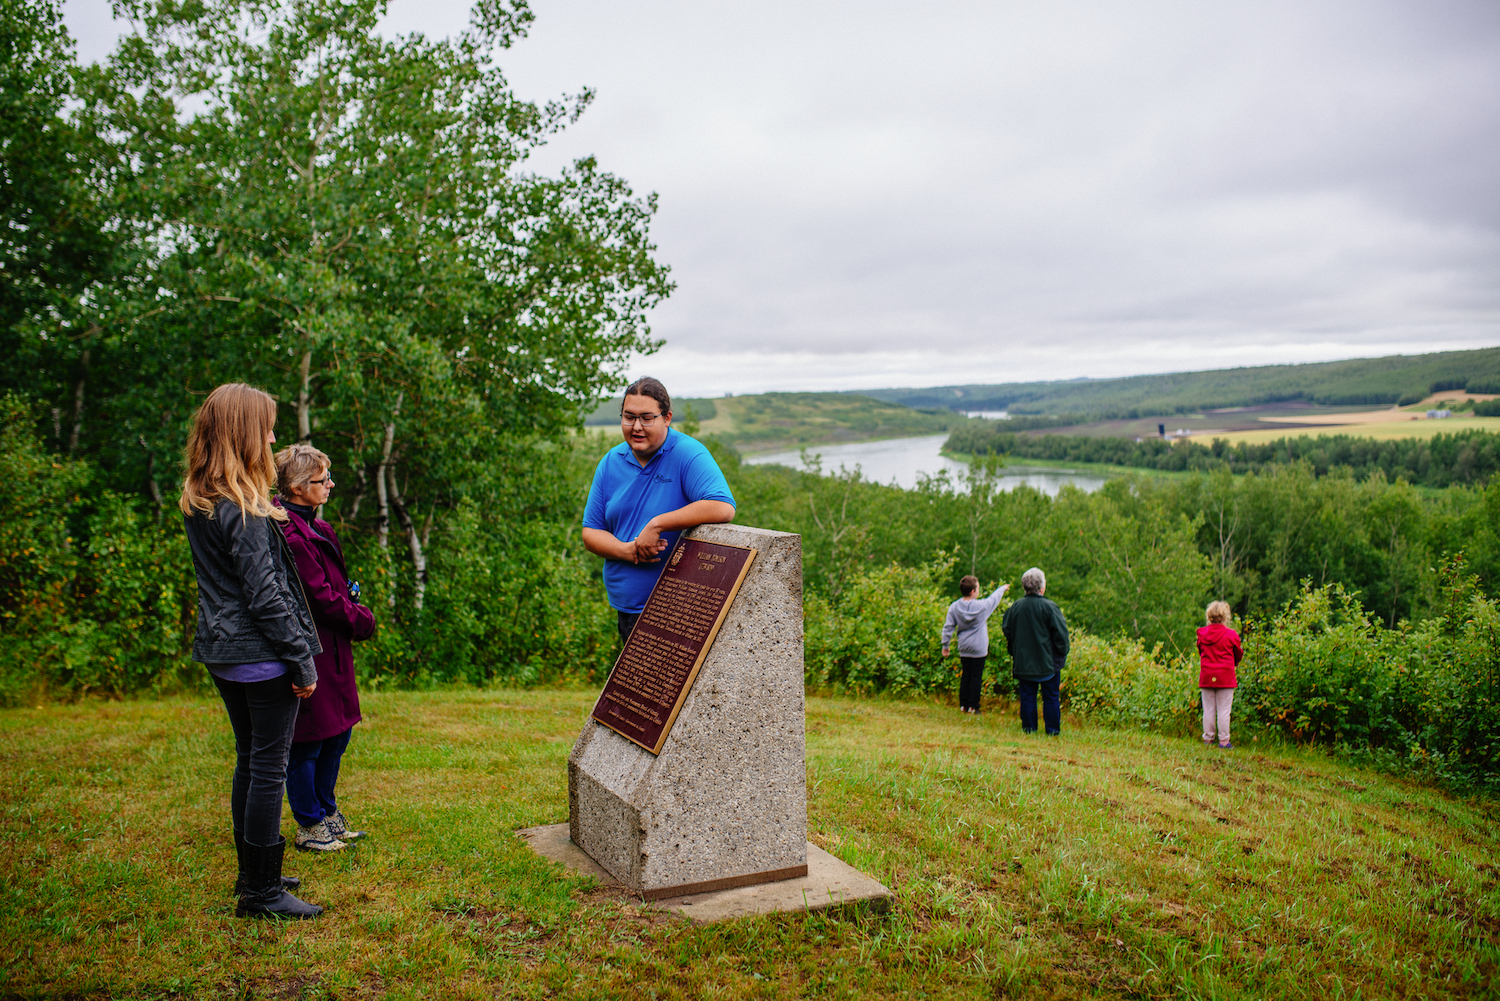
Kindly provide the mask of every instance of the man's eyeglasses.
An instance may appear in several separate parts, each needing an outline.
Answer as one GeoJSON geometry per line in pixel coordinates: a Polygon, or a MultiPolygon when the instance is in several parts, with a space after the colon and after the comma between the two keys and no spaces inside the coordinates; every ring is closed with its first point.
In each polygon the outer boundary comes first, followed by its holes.
{"type": "Polygon", "coordinates": [[[653,426],[658,419],[662,416],[661,414],[637,415],[622,413],[621,418],[621,422],[622,426],[632,426],[638,422],[645,428],[649,428],[653,426]]]}

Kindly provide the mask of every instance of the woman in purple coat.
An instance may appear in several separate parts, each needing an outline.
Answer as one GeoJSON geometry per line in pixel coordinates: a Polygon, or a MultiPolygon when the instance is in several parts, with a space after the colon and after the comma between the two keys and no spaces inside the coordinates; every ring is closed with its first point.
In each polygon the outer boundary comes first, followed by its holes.
{"type": "Polygon", "coordinates": [[[298,826],[294,847],[306,851],[336,851],[365,832],[350,830],[337,804],[335,791],[341,760],[349,742],[353,725],[361,720],[352,653],[352,642],[369,638],[375,630],[372,612],[357,602],[357,591],[352,596],[341,546],[330,524],[316,517],[317,508],[327,502],[333,486],[328,456],[307,444],[293,444],[276,454],[279,504],[292,515],[282,527],[309,602],[323,652],[314,658],[319,682],[313,696],[303,701],[296,723],[287,769],[287,797],[298,826]]]}

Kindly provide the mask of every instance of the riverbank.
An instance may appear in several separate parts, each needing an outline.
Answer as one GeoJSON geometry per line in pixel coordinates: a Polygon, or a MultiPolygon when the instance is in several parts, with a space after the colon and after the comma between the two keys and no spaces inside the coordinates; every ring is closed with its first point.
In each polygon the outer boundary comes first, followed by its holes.
{"type": "MultiPolygon", "coordinates": [[[[934,435],[855,443],[809,446],[801,450],[776,452],[745,456],[743,460],[748,465],[777,464],[800,470],[805,468],[803,458],[816,463],[825,476],[858,469],[865,481],[915,490],[925,478],[943,478],[956,489],[965,491],[969,460],[951,456],[943,451],[948,435],[934,435]]],[[[1089,492],[1102,486],[1107,478],[1091,472],[1060,465],[1035,465],[1029,462],[1006,466],[999,478],[999,489],[1008,490],[1024,484],[1053,497],[1067,484],[1089,492]]]]}
{"type": "MultiPolygon", "coordinates": [[[[1138,468],[1106,463],[1075,462],[1037,458],[1011,459],[1007,457],[1003,469],[1012,469],[1072,471],[1084,475],[1097,476],[1112,479],[1129,476],[1168,480],[1190,478],[1199,474],[1193,471],[1173,471],[1138,468]]],[[[966,467],[976,458],[975,454],[945,450],[943,455],[966,467]]]]}

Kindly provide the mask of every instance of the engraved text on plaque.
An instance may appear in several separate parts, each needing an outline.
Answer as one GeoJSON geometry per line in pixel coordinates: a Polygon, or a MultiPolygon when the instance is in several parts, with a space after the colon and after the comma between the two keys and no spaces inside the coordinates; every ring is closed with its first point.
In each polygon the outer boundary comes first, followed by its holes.
{"type": "Polygon", "coordinates": [[[659,753],[679,710],[757,551],[750,548],[679,539],[591,714],[593,718],[653,753],[659,753]]]}

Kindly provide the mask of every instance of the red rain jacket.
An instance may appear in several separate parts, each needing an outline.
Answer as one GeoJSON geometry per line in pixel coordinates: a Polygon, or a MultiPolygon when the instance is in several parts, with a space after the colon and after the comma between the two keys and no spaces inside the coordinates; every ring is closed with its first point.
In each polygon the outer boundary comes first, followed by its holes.
{"type": "Polygon", "coordinates": [[[1237,688],[1237,683],[1235,668],[1244,655],[1239,635],[1233,630],[1222,624],[1214,623],[1197,629],[1197,644],[1200,655],[1200,688],[1237,688]]]}

